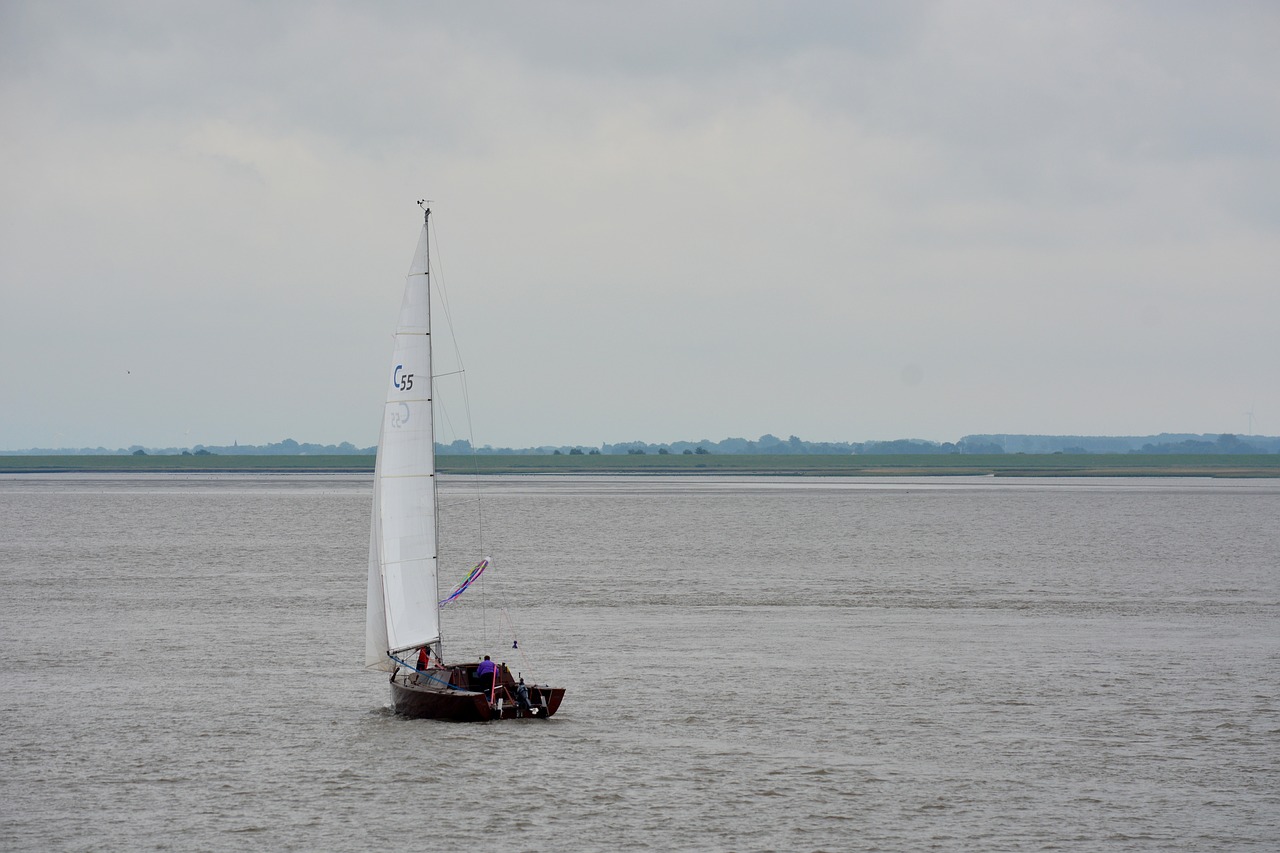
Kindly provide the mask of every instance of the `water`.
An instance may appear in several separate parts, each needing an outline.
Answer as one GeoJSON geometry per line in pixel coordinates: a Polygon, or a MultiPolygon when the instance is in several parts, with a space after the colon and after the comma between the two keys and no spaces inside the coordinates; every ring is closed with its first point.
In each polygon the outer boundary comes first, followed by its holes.
{"type": "Polygon", "coordinates": [[[7,476],[0,479],[0,848],[56,850],[234,849],[331,850],[481,846],[525,850],[1236,850],[1280,845],[1280,481],[524,477],[445,482],[449,570],[465,575],[477,492],[495,567],[447,622],[446,654],[491,653],[523,672],[570,688],[555,719],[474,725],[402,720],[389,713],[385,677],[361,669],[370,479],[356,476],[7,476]],[[517,625],[521,651],[511,650],[507,624],[517,625]]]}

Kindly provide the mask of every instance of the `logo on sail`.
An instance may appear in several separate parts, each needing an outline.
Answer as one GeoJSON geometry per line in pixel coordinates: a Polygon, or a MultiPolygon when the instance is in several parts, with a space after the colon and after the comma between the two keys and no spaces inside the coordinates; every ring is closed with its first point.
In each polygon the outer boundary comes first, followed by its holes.
{"type": "Polygon", "coordinates": [[[410,373],[400,374],[403,369],[403,364],[397,364],[393,371],[393,386],[399,390],[406,391],[412,389],[414,374],[410,373]]]}

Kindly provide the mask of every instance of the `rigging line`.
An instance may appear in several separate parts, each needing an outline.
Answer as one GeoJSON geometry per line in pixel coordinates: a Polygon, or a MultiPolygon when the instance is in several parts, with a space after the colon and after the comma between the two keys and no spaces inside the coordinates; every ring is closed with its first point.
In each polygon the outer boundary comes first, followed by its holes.
{"type": "Polygon", "coordinates": [[[439,226],[437,226],[429,236],[435,244],[434,249],[437,286],[441,306],[449,329],[456,362],[458,366],[458,372],[464,372],[465,370],[449,303],[448,292],[444,281],[441,257],[441,252],[438,241],[438,234],[439,226]]]}
{"type": "MultiPolygon", "coordinates": [[[[477,533],[482,557],[487,551],[485,540],[483,506],[480,500],[479,463],[475,445],[475,437],[469,397],[469,388],[466,377],[466,370],[453,321],[446,287],[444,283],[437,225],[436,229],[430,232],[428,238],[435,241],[435,249],[438,289],[441,305],[450,333],[457,370],[440,376],[456,374],[462,376],[459,381],[466,421],[467,439],[471,448],[475,476],[474,485],[477,497],[477,533]]],[[[452,419],[447,412],[442,412],[446,417],[453,431],[452,419]]]]}
{"type": "Polygon", "coordinates": [[[480,476],[480,465],[474,435],[474,429],[469,398],[469,386],[464,372],[460,381],[463,400],[465,417],[473,469],[473,477],[472,481],[475,492],[476,504],[477,532],[481,546],[481,554],[487,553],[484,535],[484,507],[481,499],[480,476]]]}
{"type": "MultiPolygon", "coordinates": [[[[434,396],[435,406],[435,410],[445,422],[449,435],[455,436],[458,434],[453,422],[449,409],[442,396],[437,391],[434,396]]],[[[433,376],[433,381],[438,378],[433,376]]]]}
{"type": "Polygon", "coordinates": [[[394,660],[405,668],[421,676],[425,675],[427,680],[439,683],[450,689],[465,692],[469,692],[448,682],[433,675],[428,671],[418,669],[414,666],[393,655],[388,655],[394,660]]]}
{"type": "Polygon", "coordinates": [[[471,497],[462,497],[455,500],[442,500],[438,505],[442,508],[447,508],[451,509],[464,506],[470,506],[475,499],[471,497]]]}
{"type": "MultiPolygon", "coordinates": [[[[474,489],[474,494],[470,497],[448,502],[448,506],[454,507],[464,505],[471,506],[474,501],[476,516],[476,542],[477,552],[471,556],[476,560],[487,555],[484,538],[483,519],[483,507],[479,484],[478,458],[472,444],[471,455],[473,465],[472,482],[474,489]]],[[[436,410],[445,422],[450,435],[457,435],[449,408],[443,404],[441,398],[437,397],[438,404],[436,410]]],[[[446,504],[438,500],[437,507],[442,509],[446,504]]]]}
{"type": "MultiPolygon", "coordinates": [[[[428,231],[428,241],[435,240],[437,294],[449,331],[460,378],[459,382],[466,421],[468,440],[472,450],[472,457],[475,470],[474,485],[477,500],[476,519],[478,540],[480,545],[480,557],[488,551],[485,541],[483,505],[480,500],[479,463],[475,448],[474,430],[469,399],[469,389],[456,329],[453,323],[447,288],[444,282],[437,227],[434,231],[428,231]]],[[[487,647],[488,641],[486,598],[487,583],[480,583],[480,593],[482,636],[487,647]]],[[[446,418],[452,430],[452,420],[444,406],[438,404],[437,409],[446,418]]],[[[438,399],[439,395],[435,393],[435,382],[432,378],[433,397],[438,399]]],[[[437,517],[440,510],[437,504],[437,517]]]]}
{"type": "MultiPolygon", "coordinates": [[[[436,432],[434,413],[436,407],[433,401],[438,397],[435,378],[428,375],[427,382],[430,399],[428,406],[432,415],[427,417],[428,447],[432,461],[431,487],[432,523],[433,527],[432,558],[435,571],[433,595],[437,601],[440,593],[439,560],[440,551],[438,533],[440,529],[441,521],[439,502],[439,478],[435,476],[434,451],[436,432]]],[[[431,324],[431,293],[438,288],[433,285],[431,273],[431,240],[435,232],[430,226],[430,209],[424,207],[424,228],[426,232],[427,244],[425,248],[425,274],[427,326],[428,336],[426,342],[429,375],[435,365],[434,337],[430,336],[431,324]]],[[[439,626],[437,613],[437,634],[439,626]]]]}
{"type": "Polygon", "coordinates": [[[435,409],[443,418],[451,435],[456,435],[457,431],[454,427],[447,407],[439,389],[437,380],[448,376],[465,374],[457,339],[456,329],[454,325],[442,269],[441,254],[437,236],[438,226],[429,234],[429,238],[434,242],[436,266],[434,291],[437,295],[445,320],[458,369],[437,374],[434,371],[435,366],[433,358],[433,372],[432,378],[433,398],[436,402],[435,409]]]}
{"type": "Polygon", "coordinates": [[[518,640],[518,635],[514,621],[506,607],[501,609],[501,616],[505,618],[509,630],[515,644],[515,649],[526,665],[532,677],[538,671],[536,665],[530,656],[526,654],[524,647],[519,645],[518,640]]]}

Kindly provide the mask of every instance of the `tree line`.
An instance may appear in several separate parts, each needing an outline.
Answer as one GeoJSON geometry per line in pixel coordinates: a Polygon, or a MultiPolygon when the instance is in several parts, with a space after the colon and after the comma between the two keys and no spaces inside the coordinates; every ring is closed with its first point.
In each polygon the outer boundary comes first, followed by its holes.
{"type": "MultiPolygon", "coordinates": [[[[485,446],[475,447],[465,439],[435,446],[438,455],[624,455],[629,454],[860,455],[1001,454],[1005,453],[1054,454],[1138,453],[1143,454],[1261,454],[1280,453],[1280,437],[1165,433],[1153,436],[1098,436],[991,434],[966,436],[955,442],[938,442],[920,439],[854,442],[810,442],[793,435],[785,439],[768,433],[756,439],[735,438],[659,443],[636,441],[597,445],[548,445],[518,448],[485,446]]],[[[376,455],[376,446],[358,447],[348,442],[333,444],[300,443],[290,438],[280,442],[258,445],[211,446],[199,444],[188,447],[154,448],[135,445],[125,448],[36,449],[12,451],[0,451],[0,455],[314,455],[376,455]]]]}

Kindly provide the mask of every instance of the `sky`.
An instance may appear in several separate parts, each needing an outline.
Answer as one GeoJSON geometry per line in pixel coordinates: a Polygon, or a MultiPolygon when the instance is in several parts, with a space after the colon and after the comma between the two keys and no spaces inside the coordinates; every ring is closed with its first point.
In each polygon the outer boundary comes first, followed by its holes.
{"type": "Polygon", "coordinates": [[[647,3],[7,2],[0,16],[0,449],[300,443],[375,444],[400,295],[422,221],[417,199],[432,199],[436,271],[465,369],[471,418],[454,402],[439,437],[512,447],[796,435],[809,441],[954,440],[968,434],[1280,433],[1280,6],[1266,2],[653,2],[647,3]]]}

